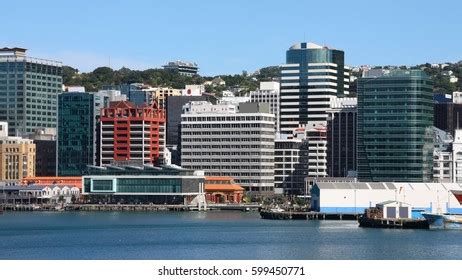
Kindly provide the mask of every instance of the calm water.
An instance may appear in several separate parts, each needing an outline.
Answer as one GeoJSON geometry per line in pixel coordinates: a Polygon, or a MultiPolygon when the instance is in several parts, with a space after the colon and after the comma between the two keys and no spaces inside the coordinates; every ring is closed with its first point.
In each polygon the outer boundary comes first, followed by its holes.
{"type": "Polygon", "coordinates": [[[17,212],[0,214],[0,259],[462,259],[462,231],[395,230],[389,229],[362,229],[353,221],[276,221],[260,219],[258,213],[229,212],[137,213],[116,212],[46,213],[17,212]]]}

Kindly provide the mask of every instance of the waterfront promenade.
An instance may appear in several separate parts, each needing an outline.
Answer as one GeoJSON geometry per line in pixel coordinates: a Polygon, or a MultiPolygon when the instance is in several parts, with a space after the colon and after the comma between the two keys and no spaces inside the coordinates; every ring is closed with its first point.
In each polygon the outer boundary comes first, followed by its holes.
{"type": "Polygon", "coordinates": [[[259,210],[261,206],[258,204],[208,204],[206,208],[198,209],[198,206],[186,205],[150,204],[70,204],[66,205],[54,204],[7,204],[2,207],[6,211],[102,211],[106,212],[113,211],[139,211],[143,212],[162,211],[184,211],[209,210],[227,210],[246,211],[259,210]]]}

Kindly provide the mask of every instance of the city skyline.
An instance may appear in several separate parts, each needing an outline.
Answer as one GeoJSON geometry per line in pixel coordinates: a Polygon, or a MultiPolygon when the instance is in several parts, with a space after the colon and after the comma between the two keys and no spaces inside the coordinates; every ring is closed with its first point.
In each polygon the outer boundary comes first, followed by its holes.
{"type": "Polygon", "coordinates": [[[325,4],[290,1],[281,2],[271,1],[260,2],[224,3],[217,4],[211,1],[196,3],[181,1],[175,5],[141,0],[136,2],[118,1],[82,2],[79,6],[68,8],[66,4],[53,0],[43,2],[25,1],[22,9],[17,9],[12,2],[3,4],[4,9],[10,11],[4,15],[5,22],[13,22],[18,18],[23,18],[23,24],[12,24],[0,33],[1,46],[27,48],[30,56],[59,60],[84,72],[91,71],[98,66],[109,66],[117,70],[123,66],[135,69],[159,68],[167,62],[179,59],[198,63],[200,75],[234,74],[246,70],[250,72],[266,66],[284,64],[284,51],[293,44],[300,42],[312,42],[342,50],[348,54],[345,58],[346,65],[412,65],[424,63],[456,62],[462,59],[460,53],[455,46],[460,45],[462,39],[457,36],[458,19],[461,15],[461,4],[456,1],[445,1],[446,5],[430,6],[418,1],[371,3],[365,1],[337,2],[332,5],[336,8],[325,9],[325,4]],[[54,15],[47,17],[40,16],[44,14],[54,15]]]}

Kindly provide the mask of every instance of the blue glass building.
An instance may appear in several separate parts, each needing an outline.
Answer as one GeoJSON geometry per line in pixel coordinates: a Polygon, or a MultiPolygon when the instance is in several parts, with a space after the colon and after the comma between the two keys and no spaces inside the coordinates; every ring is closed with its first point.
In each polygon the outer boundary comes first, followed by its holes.
{"type": "Polygon", "coordinates": [[[358,80],[358,84],[357,155],[357,163],[358,179],[362,181],[393,182],[432,182],[433,140],[433,101],[432,82],[422,70],[378,70],[374,69],[358,80]]]}

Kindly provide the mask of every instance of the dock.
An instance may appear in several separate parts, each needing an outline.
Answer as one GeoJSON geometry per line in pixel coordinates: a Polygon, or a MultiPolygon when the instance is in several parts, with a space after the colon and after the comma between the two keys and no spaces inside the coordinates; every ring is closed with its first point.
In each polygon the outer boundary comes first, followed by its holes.
{"type": "Polygon", "coordinates": [[[262,210],[260,213],[261,218],[265,219],[280,220],[358,220],[360,214],[348,213],[333,213],[311,212],[300,212],[292,211],[274,212],[266,210],[262,210]]]}
{"type": "Polygon", "coordinates": [[[424,219],[403,219],[397,218],[399,219],[376,218],[369,218],[365,216],[361,216],[358,221],[360,227],[373,228],[383,228],[406,229],[429,229],[429,223],[424,219]]]}
{"type": "MultiPolygon", "coordinates": [[[[203,208],[200,209],[196,206],[180,204],[176,205],[156,204],[70,204],[66,205],[46,204],[40,204],[36,205],[32,204],[5,204],[3,207],[4,211],[94,211],[109,212],[113,211],[126,212],[148,212],[171,211],[181,212],[184,211],[203,211],[203,208]]],[[[208,204],[206,210],[223,210],[246,211],[258,211],[261,207],[256,204],[208,204]]]]}

